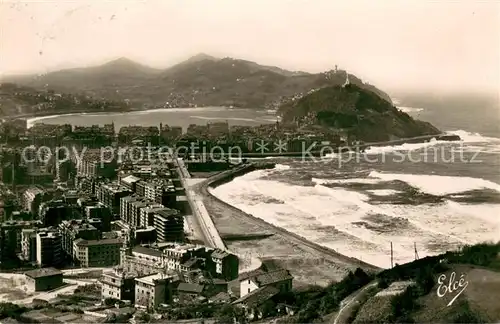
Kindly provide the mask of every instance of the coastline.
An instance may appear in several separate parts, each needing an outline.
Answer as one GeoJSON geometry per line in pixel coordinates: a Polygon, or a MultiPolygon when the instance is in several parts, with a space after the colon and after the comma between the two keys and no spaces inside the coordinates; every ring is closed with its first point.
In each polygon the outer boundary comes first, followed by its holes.
{"type": "MultiPolygon", "coordinates": [[[[196,189],[204,199],[207,209],[212,209],[210,214],[213,218],[215,224],[221,234],[237,234],[238,230],[247,234],[254,232],[264,231],[273,234],[273,236],[257,242],[254,242],[247,253],[260,253],[254,250],[259,248],[257,245],[262,241],[278,240],[287,242],[286,244],[280,243],[279,248],[275,242],[272,248],[280,251],[271,251],[269,243],[263,243],[265,254],[271,254],[271,257],[264,256],[263,259],[286,259],[289,257],[283,255],[283,250],[286,245],[305,250],[307,254],[312,255],[308,258],[316,258],[328,263],[327,269],[334,270],[332,269],[340,270],[340,273],[333,271],[330,275],[330,280],[340,280],[347,271],[352,271],[359,267],[366,271],[377,272],[383,269],[376,266],[348,256],[339,253],[331,249],[312,242],[301,236],[269,223],[259,218],[249,214],[234,206],[218,198],[211,193],[210,189],[231,181],[236,177],[256,170],[265,169],[271,169],[275,167],[275,163],[265,162],[259,163],[250,163],[219,174],[198,185],[196,189]],[[245,224],[241,229],[238,229],[237,222],[245,224]],[[223,215],[218,217],[217,214],[226,213],[231,216],[223,215]],[[221,223],[220,217],[225,217],[224,223],[221,223]],[[274,258],[272,254],[278,254],[274,258]],[[214,209],[216,212],[214,216],[214,209]]],[[[305,269],[297,268],[292,270],[300,273],[305,269]]],[[[319,275],[316,273],[309,273],[310,276],[319,275]]],[[[322,272],[318,268],[318,273],[322,272]]]]}
{"type": "Polygon", "coordinates": [[[168,108],[134,108],[122,110],[108,110],[104,111],[100,110],[90,111],[88,109],[82,110],[76,110],[66,113],[48,112],[44,112],[6,116],[1,116],[0,119],[8,120],[21,119],[26,119],[29,125],[39,120],[52,118],[68,116],[85,115],[104,115],[115,114],[138,113],[144,113],[164,111],[182,111],[189,110],[230,109],[232,109],[228,107],[218,106],[205,106],[201,107],[190,107],[168,108]]]}

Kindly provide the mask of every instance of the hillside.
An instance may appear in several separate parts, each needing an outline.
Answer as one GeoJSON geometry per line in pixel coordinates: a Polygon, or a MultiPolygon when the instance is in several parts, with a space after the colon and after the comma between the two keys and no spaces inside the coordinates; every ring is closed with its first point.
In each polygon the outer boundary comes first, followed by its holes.
{"type": "Polygon", "coordinates": [[[359,269],[349,273],[341,282],[335,282],[324,288],[314,287],[301,291],[297,290],[282,297],[285,303],[296,308],[295,314],[278,319],[278,323],[313,323],[317,322],[366,324],[372,323],[497,323],[500,319],[500,304],[498,298],[500,291],[500,243],[495,244],[479,244],[472,246],[464,246],[460,251],[451,251],[437,256],[422,258],[410,263],[394,266],[375,275],[359,269]],[[444,294],[444,286],[452,287],[452,291],[444,294]],[[438,288],[442,297],[437,296],[438,288]]]}
{"type": "Polygon", "coordinates": [[[23,117],[27,116],[70,113],[93,112],[123,111],[130,110],[130,106],[121,101],[119,102],[103,99],[93,99],[87,96],[58,93],[52,90],[39,91],[33,88],[9,83],[2,83],[0,86],[0,117],[23,117]]]}
{"type": "MultiPolygon", "coordinates": [[[[288,98],[299,97],[311,90],[331,85],[341,85],[346,77],[346,71],[329,72],[316,74],[288,71],[277,67],[260,65],[250,61],[228,58],[219,59],[202,53],[192,57],[185,61],[164,70],[157,70],[123,58],[94,67],[70,69],[33,76],[4,77],[4,81],[41,89],[51,89],[57,92],[76,93],[109,100],[129,100],[137,107],[146,106],[177,107],[200,106],[230,106],[250,108],[275,107],[288,98]]],[[[388,95],[371,85],[364,83],[353,75],[350,75],[351,81],[365,89],[371,90],[387,100],[391,100],[388,95]]]]}
{"type": "Polygon", "coordinates": [[[357,139],[367,142],[383,141],[401,138],[438,134],[439,130],[428,123],[416,120],[398,109],[390,102],[373,92],[351,83],[345,86],[329,86],[313,92],[297,100],[291,101],[282,105],[279,110],[283,118],[283,122],[290,123],[297,123],[301,125],[318,125],[340,129],[357,139]]]}
{"type": "Polygon", "coordinates": [[[375,293],[357,309],[353,323],[401,322],[434,323],[473,323],[496,322],[500,319],[500,304],[496,298],[500,293],[500,244],[480,244],[475,246],[465,247],[460,252],[450,252],[434,257],[429,257],[384,271],[378,275],[378,293],[375,293]],[[448,286],[450,279],[455,275],[452,285],[456,282],[457,290],[445,293],[442,297],[438,296],[437,289],[443,294],[444,288],[438,282],[442,275],[443,286],[448,286]],[[398,283],[402,287],[398,290],[393,288],[398,283]],[[457,286],[462,278],[462,287],[457,286]]]}

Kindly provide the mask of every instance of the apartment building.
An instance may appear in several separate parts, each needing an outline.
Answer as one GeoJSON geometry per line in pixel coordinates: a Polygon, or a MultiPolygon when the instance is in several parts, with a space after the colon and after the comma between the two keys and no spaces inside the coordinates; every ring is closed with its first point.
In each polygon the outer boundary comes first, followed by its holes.
{"type": "Polygon", "coordinates": [[[136,193],[142,196],[151,201],[164,205],[165,207],[174,208],[176,207],[176,190],[172,179],[158,178],[154,178],[147,181],[143,181],[137,182],[136,187],[136,193]]]}
{"type": "Polygon", "coordinates": [[[175,270],[179,271],[182,270],[182,265],[187,261],[192,258],[200,257],[205,259],[209,254],[209,250],[205,246],[190,244],[177,244],[173,243],[162,247],[162,264],[170,270],[175,270]]]}
{"type": "Polygon", "coordinates": [[[114,266],[120,264],[120,250],[123,244],[122,240],[118,239],[87,240],[82,239],[76,239],[73,244],[73,253],[74,259],[78,262],[81,267],[103,267],[114,266]]]}
{"type": "Polygon", "coordinates": [[[157,232],[157,242],[180,242],[184,241],[184,218],[180,215],[179,211],[172,209],[165,208],[160,210],[159,210],[154,213],[154,226],[157,232]]]}
{"type": "Polygon", "coordinates": [[[27,228],[22,230],[21,237],[21,251],[22,259],[28,262],[36,262],[37,257],[36,256],[37,251],[36,251],[37,229],[31,228],[27,228]]]}
{"type": "Polygon", "coordinates": [[[104,233],[110,231],[111,220],[111,215],[110,211],[107,207],[102,204],[98,203],[98,204],[87,206],[85,206],[85,215],[87,219],[100,219],[101,221],[101,229],[104,233]]]}
{"type": "Polygon", "coordinates": [[[98,177],[113,178],[116,174],[117,161],[115,157],[111,156],[111,151],[107,157],[105,153],[103,157],[100,149],[94,149],[92,150],[88,150],[82,155],[81,160],[77,160],[75,156],[75,163],[77,167],[77,175],[87,177],[98,177]]]}
{"type": "Polygon", "coordinates": [[[164,268],[162,262],[162,252],[158,250],[145,247],[141,246],[137,246],[125,252],[122,248],[121,261],[121,265],[124,270],[128,272],[133,272],[145,275],[160,272],[164,268]]]}
{"type": "Polygon", "coordinates": [[[119,268],[113,272],[109,273],[104,272],[100,280],[101,284],[102,299],[104,300],[110,298],[121,300],[126,300],[135,301],[135,275],[126,272],[119,268]]]}
{"type": "Polygon", "coordinates": [[[239,268],[239,258],[235,255],[223,250],[217,249],[211,253],[211,258],[212,262],[209,264],[214,265],[211,267],[212,276],[229,281],[233,280],[238,278],[239,268]]]}
{"type": "Polygon", "coordinates": [[[41,222],[37,221],[20,221],[10,220],[4,222],[0,224],[0,256],[1,260],[16,258],[16,255],[21,252],[22,248],[22,231],[26,229],[41,227],[41,222]]]}
{"type": "Polygon", "coordinates": [[[49,266],[57,266],[61,264],[63,260],[62,243],[62,238],[55,228],[47,228],[43,229],[40,229],[36,236],[36,262],[40,267],[49,266]]]}
{"type": "Polygon", "coordinates": [[[132,194],[130,190],[116,183],[101,183],[96,189],[96,195],[100,203],[101,203],[107,207],[112,211],[113,215],[118,215],[120,211],[120,198],[128,196],[132,194]]]}
{"type": "Polygon", "coordinates": [[[39,209],[40,204],[44,201],[45,192],[43,189],[36,187],[29,187],[22,195],[22,203],[23,209],[29,212],[36,217],[38,215],[39,209]]]}
{"type": "Polygon", "coordinates": [[[73,254],[74,241],[78,239],[91,240],[96,240],[101,237],[101,233],[96,227],[92,225],[86,220],[73,220],[69,221],[63,221],[59,226],[59,232],[61,233],[62,241],[62,248],[68,259],[73,259],[74,253],[73,254]]]}
{"type": "Polygon", "coordinates": [[[153,203],[141,209],[140,213],[140,217],[139,226],[142,227],[154,226],[154,213],[164,208],[166,208],[162,205],[157,203],[153,203]]]}

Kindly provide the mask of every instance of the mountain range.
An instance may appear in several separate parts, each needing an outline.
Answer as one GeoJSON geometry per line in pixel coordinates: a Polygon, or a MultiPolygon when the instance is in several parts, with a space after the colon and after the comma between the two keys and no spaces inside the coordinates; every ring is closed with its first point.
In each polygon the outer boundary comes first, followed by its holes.
{"type": "MultiPolygon", "coordinates": [[[[155,69],[124,58],[117,59],[99,66],[61,70],[40,75],[8,76],[3,78],[2,82],[9,82],[42,90],[50,89],[62,93],[85,95],[99,100],[126,101],[136,108],[153,107],[230,106],[246,108],[276,107],[283,102],[303,95],[312,90],[328,86],[344,84],[348,72],[341,70],[335,70],[322,73],[310,73],[299,71],[290,71],[277,67],[261,65],[247,60],[228,58],[218,58],[202,53],[166,69],[155,69]]],[[[372,85],[366,83],[349,73],[350,82],[372,92],[389,101],[389,95],[372,85]]]]}

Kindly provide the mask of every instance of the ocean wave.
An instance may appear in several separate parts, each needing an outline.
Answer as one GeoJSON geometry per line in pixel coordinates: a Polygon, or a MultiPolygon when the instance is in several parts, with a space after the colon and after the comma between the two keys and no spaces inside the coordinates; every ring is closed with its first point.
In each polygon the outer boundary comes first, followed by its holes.
{"type": "Polygon", "coordinates": [[[445,176],[437,175],[396,174],[394,173],[381,173],[373,170],[369,175],[369,177],[379,179],[385,181],[393,181],[397,180],[402,181],[419,190],[425,193],[433,195],[440,196],[465,192],[478,189],[491,189],[500,192],[500,185],[490,181],[478,178],[445,176]]]}
{"type": "Polygon", "coordinates": [[[274,225],[279,226],[346,255],[383,267],[390,267],[390,242],[394,242],[394,257],[396,263],[405,263],[413,260],[413,246],[415,242],[421,257],[440,253],[460,245],[497,239],[500,228],[500,221],[497,216],[500,205],[479,206],[450,202],[419,205],[389,204],[372,204],[369,195],[343,188],[331,188],[318,184],[322,179],[316,179],[316,186],[301,186],[279,181],[260,179],[257,174],[252,172],[210,191],[219,198],[241,209],[274,225]],[[251,198],[260,197],[258,203],[251,198]],[[393,224],[404,224],[404,226],[393,226],[393,224]]]}
{"type": "Polygon", "coordinates": [[[191,118],[205,120],[228,120],[241,121],[258,122],[258,120],[250,118],[246,118],[230,117],[220,116],[222,117],[212,117],[202,116],[198,116],[194,115],[196,116],[188,116],[191,118]]]}
{"type": "Polygon", "coordinates": [[[434,138],[428,142],[422,143],[408,143],[390,146],[377,146],[369,147],[365,150],[365,154],[382,154],[400,151],[414,151],[437,145],[453,144],[460,143],[465,144],[460,148],[466,152],[478,152],[496,154],[500,153],[500,138],[482,136],[481,134],[477,133],[468,132],[464,130],[456,130],[452,131],[447,131],[446,134],[457,135],[462,139],[459,141],[447,141],[437,140],[434,138]],[[480,146],[473,146],[469,144],[483,144],[480,146]]]}
{"type": "Polygon", "coordinates": [[[401,193],[400,191],[389,189],[375,189],[373,190],[367,190],[367,192],[377,196],[390,196],[395,195],[401,193]]]}
{"type": "Polygon", "coordinates": [[[409,107],[399,106],[397,108],[401,111],[407,113],[412,113],[419,112],[424,110],[424,108],[413,107],[409,107]]]}
{"type": "Polygon", "coordinates": [[[369,155],[374,154],[378,154],[389,153],[399,151],[413,151],[422,149],[428,147],[441,144],[447,144],[451,141],[439,141],[433,138],[429,142],[421,143],[407,143],[399,145],[389,146],[375,146],[367,148],[364,153],[369,155]]]}
{"type": "Polygon", "coordinates": [[[478,133],[470,132],[463,130],[455,130],[453,131],[447,131],[446,133],[460,136],[463,142],[468,143],[500,143],[500,138],[482,136],[482,135],[478,133]]]}
{"type": "Polygon", "coordinates": [[[275,166],[275,170],[289,170],[291,167],[288,165],[280,164],[276,164],[275,166]]]}
{"type": "Polygon", "coordinates": [[[311,181],[316,184],[320,185],[331,184],[377,184],[381,182],[381,180],[377,179],[360,178],[346,179],[324,179],[312,178],[311,181]]]}

